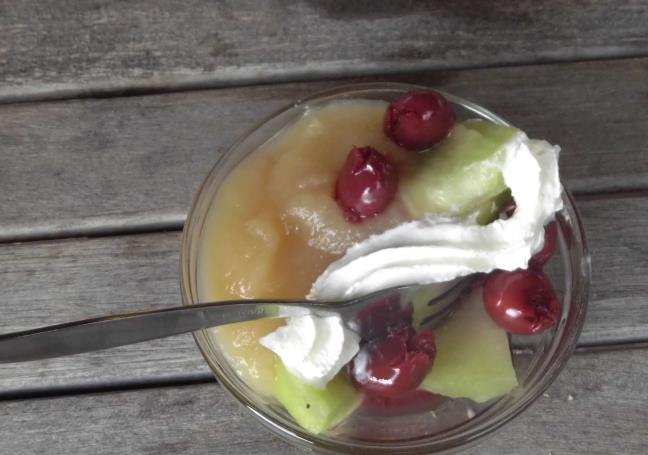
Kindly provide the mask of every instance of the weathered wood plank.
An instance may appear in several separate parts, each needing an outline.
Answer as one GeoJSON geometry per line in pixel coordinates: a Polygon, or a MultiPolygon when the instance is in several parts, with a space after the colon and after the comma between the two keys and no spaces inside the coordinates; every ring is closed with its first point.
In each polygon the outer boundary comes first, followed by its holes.
{"type": "Polygon", "coordinates": [[[620,2],[591,0],[576,2],[495,1],[481,7],[468,0],[450,2],[431,1],[356,0],[351,2],[258,0],[212,2],[205,0],[187,2],[139,0],[125,4],[116,1],[24,0],[19,3],[5,0],[0,3],[0,100],[31,99],[46,96],[77,96],[109,91],[143,88],[177,88],[315,77],[348,76],[419,69],[434,69],[648,55],[648,5],[642,0],[620,2]]]}
{"type": "MultiPolygon", "coordinates": [[[[178,265],[179,232],[0,245],[0,310],[3,315],[0,332],[32,328],[41,325],[123,311],[165,307],[179,304],[178,265]]],[[[581,343],[590,345],[648,339],[648,313],[646,309],[648,290],[648,240],[645,235],[645,226],[648,222],[648,197],[584,200],[580,205],[589,238],[593,260],[592,298],[581,343]]],[[[170,381],[189,378],[209,378],[209,373],[190,336],[186,335],[112,350],[38,362],[0,365],[0,395],[52,389],[170,381]]]]}
{"type": "MultiPolygon", "coordinates": [[[[179,233],[111,237],[89,240],[74,240],[0,245],[0,291],[3,295],[2,308],[2,331],[26,329],[47,323],[53,323],[123,311],[162,308],[181,304],[179,288],[179,233]]],[[[38,390],[61,387],[79,387],[85,385],[142,382],[199,375],[210,376],[209,370],[196,347],[191,334],[72,357],[17,364],[0,365],[0,393],[5,394],[20,390],[38,390]]]]}
{"type": "MultiPolygon", "coordinates": [[[[0,106],[0,241],[147,229],[180,228],[194,192],[224,146],[249,126],[291,100],[333,84],[329,82],[273,85],[149,96],[0,106]]],[[[563,145],[562,174],[570,187],[579,193],[648,188],[648,161],[646,155],[648,112],[648,59],[627,60],[431,73],[393,79],[437,86],[487,106],[538,137],[543,137],[563,145]],[[619,74],[623,74],[623,84],[619,84],[619,74]]]]}
{"type": "MultiPolygon", "coordinates": [[[[0,409],[4,424],[0,428],[0,447],[3,453],[28,454],[36,453],[59,454],[91,452],[98,455],[114,453],[117,445],[122,452],[142,454],[246,454],[253,453],[276,454],[303,454],[269,434],[218,385],[202,385],[149,389],[134,391],[3,402],[0,409]]],[[[645,424],[645,406],[648,401],[648,350],[623,350],[617,351],[575,355],[551,388],[520,416],[501,431],[467,453],[486,455],[545,455],[549,453],[565,455],[606,455],[611,454],[644,455],[648,444],[648,428],[645,424]]]]}
{"type": "Polygon", "coordinates": [[[591,300],[584,330],[580,339],[581,344],[597,344],[648,339],[648,246],[648,241],[645,214],[648,209],[648,197],[637,197],[582,200],[578,203],[585,227],[592,260],[591,300]]]}

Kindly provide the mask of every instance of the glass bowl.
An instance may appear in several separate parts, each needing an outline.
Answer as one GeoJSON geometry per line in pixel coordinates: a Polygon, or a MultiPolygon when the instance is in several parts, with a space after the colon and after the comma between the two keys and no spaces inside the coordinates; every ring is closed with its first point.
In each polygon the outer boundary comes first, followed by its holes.
{"type": "MultiPolygon", "coordinates": [[[[428,410],[405,415],[379,416],[359,412],[326,434],[312,435],[299,427],[278,403],[257,393],[241,380],[229,364],[208,330],[196,332],[194,336],[200,351],[222,385],[272,432],[294,445],[324,453],[361,453],[390,454],[452,453],[470,446],[499,429],[521,412],[546,390],[565,365],[574,348],[583,324],[589,293],[590,269],[585,239],[580,219],[571,195],[566,189],[563,193],[564,208],[557,216],[559,236],[559,248],[546,270],[562,303],[562,316],[554,329],[532,337],[511,336],[512,359],[520,383],[515,389],[503,397],[481,404],[462,399],[448,400],[432,411],[428,410]]],[[[390,101],[408,91],[430,89],[422,86],[390,83],[348,85],[316,94],[285,107],[259,123],[231,145],[220,157],[202,184],[191,208],[184,228],[181,255],[181,285],[184,304],[191,305],[200,301],[197,278],[198,256],[206,218],[212,201],[221,184],[231,170],[284,127],[298,119],[308,109],[339,99],[378,99],[390,101]]],[[[447,93],[441,92],[451,104],[459,119],[480,118],[502,124],[508,124],[504,119],[479,106],[447,93]]]]}

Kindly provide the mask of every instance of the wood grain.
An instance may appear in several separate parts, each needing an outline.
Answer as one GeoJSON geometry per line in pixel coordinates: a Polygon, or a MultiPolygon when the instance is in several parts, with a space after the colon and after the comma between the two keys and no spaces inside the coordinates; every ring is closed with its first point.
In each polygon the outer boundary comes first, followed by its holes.
{"type": "MultiPolygon", "coordinates": [[[[178,265],[179,233],[158,233],[85,239],[63,240],[0,245],[0,310],[3,315],[0,332],[24,329],[115,312],[166,307],[179,304],[178,265]]],[[[581,342],[588,345],[648,340],[648,280],[648,248],[645,226],[648,222],[648,197],[586,200],[579,203],[591,248],[593,266],[592,297],[581,342]]],[[[0,396],[41,392],[53,389],[71,389],[200,379],[206,380],[211,376],[190,337],[186,335],[173,338],[71,357],[19,364],[0,365],[0,396]]]]}
{"type": "MultiPolygon", "coordinates": [[[[225,145],[251,125],[288,102],[317,90],[337,84],[329,82],[272,85],[147,96],[0,106],[0,241],[180,228],[195,191],[225,145]]],[[[442,88],[488,107],[537,137],[543,137],[562,145],[561,172],[569,187],[580,193],[648,188],[648,161],[646,157],[648,110],[648,59],[624,60],[431,73],[395,77],[390,79],[431,85],[442,88]]]]}
{"type": "Polygon", "coordinates": [[[648,196],[639,197],[596,199],[581,201],[578,205],[583,219],[592,260],[592,276],[591,297],[585,328],[580,339],[581,344],[597,344],[627,341],[645,340],[648,336],[648,267],[648,250],[647,221],[644,214],[648,209],[648,196]]]}
{"type": "MultiPolygon", "coordinates": [[[[648,3],[642,0],[585,0],[577,2],[494,1],[482,6],[472,2],[354,0],[346,2],[301,0],[150,1],[0,0],[0,288],[1,332],[112,312],[179,305],[178,272],[179,232],[159,232],[181,228],[192,194],[225,145],[256,121],[289,101],[339,82],[308,82],[251,86],[247,84],[358,77],[429,84],[483,104],[535,135],[563,145],[562,174],[569,187],[581,195],[580,204],[593,256],[593,293],[581,345],[599,347],[576,354],[551,389],[517,420],[469,454],[646,454],[648,438],[645,416],[648,364],[648,239],[648,161],[646,157],[648,102],[648,3]],[[614,344],[639,341],[640,348],[611,350],[614,344]],[[600,194],[638,190],[631,198],[600,194]],[[33,101],[85,98],[51,103],[33,101]],[[99,236],[63,240],[66,236],[99,236]],[[8,243],[53,238],[58,240],[8,243]]],[[[167,454],[246,453],[301,454],[267,433],[213,380],[189,335],[101,352],[40,362],[0,366],[0,453],[30,454],[107,453],[167,454]]]]}
{"type": "MultiPolygon", "coordinates": [[[[303,453],[272,436],[218,385],[159,388],[115,393],[91,394],[32,400],[3,402],[0,410],[4,423],[0,428],[0,447],[3,453],[25,454],[44,453],[52,455],[74,453],[113,454],[119,446],[134,454],[241,454],[262,453],[270,455],[303,453]]],[[[648,350],[625,350],[575,355],[549,390],[518,418],[468,453],[476,455],[545,455],[549,453],[564,455],[606,455],[611,454],[644,455],[648,442],[648,428],[645,424],[645,406],[648,401],[648,385],[645,380],[648,369],[648,350]]]]}
{"type": "MultiPolygon", "coordinates": [[[[0,245],[0,292],[3,296],[2,307],[2,331],[20,330],[49,323],[56,323],[131,310],[143,310],[180,305],[179,280],[179,233],[111,237],[89,240],[85,239],[0,245]]],[[[196,347],[191,334],[77,356],[18,364],[0,365],[0,394],[35,392],[55,388],[79,388],[85,386],[131,384],[199,376],[210,377],[210,372],[196,347]]]]}
{"type": "Polygon", "coordinates": [[[0,7],[0,101],[58,96],[82,96],[124,90],[210,86],[273,81],[302,78],[363,75],[417,69],[438,69],[646,55],[648,51],[648,6],[643,0],[628,0],[623,2],[587,0],[578,2],[494,1],[482,6],[468,0],[446,2],[435,0],[424,1],[362,0],[339,2],[332,0],[269,1],[249,0],[221,1],[195,0],[188,2],[140,0],[124,3],[116,1],[23,0],[19,3],[3,0],[0,7]]]}

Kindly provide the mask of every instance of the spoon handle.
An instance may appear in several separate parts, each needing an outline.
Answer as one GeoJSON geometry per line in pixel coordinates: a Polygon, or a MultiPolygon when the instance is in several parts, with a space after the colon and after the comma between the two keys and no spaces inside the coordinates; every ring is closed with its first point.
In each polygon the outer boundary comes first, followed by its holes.
{"type": "Polygon", "coordinates": [[[446,314],[450,304],[470,285],[472,278],[458,280],[439,292],[437,287],[433,297],[425,286],[416,285],[399,287],[382,290],[369,295],[349,300],[336,302],[245,300],[204,303],[158,310],[111,315],[0,335],[0,364],[36,360],[76,354],[132,344],[237,322],[310,314],[321,317],[335,315],[339,316],[346,326],[364,338],[371,332],[372,325],[362,324],[360,312],[385,311],[384,304],[394,298],[402,304],[422,298],[429,308],[431,318],[438,318],[446,314]]]}
{"type": "Polygon", "coordinates": [[[308,309],[328,307],[326,304],[315,304],[311,302],[280,302],[245,300],[243,301],[215,302],[150,311],[119,314],[43,327],[31,330],[16,332],[0,335],[0,363],[7,363],[28,361],[76,354],[126,345],[185,333],[231,323],[278,317],[299,308],[308,309]]]}

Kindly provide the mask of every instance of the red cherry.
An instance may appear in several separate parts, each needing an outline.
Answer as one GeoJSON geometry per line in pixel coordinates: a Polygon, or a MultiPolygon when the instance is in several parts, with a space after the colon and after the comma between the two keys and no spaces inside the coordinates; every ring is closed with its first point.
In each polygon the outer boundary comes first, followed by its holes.
{"type": "Polygon", "coordinates": [[[359,222],[366,218],[373,217],[384,211],[394,199],[398,185],[398,175],[396,166],[388,160],[388,158],[373,148],[368,147],[355,147],[351,150],[343,167],[337,179],[335,191],[335,198],[344,212],[346,220],[353,223],[359,222]]]}
{"type": "Polygon", "coordinates": [[[411,323],[413,312],[413,307],[410,301],[405,305],[401,304],[400,294],[394,293],[371,304],[361,310],[357,317],[360,332],[364,334],[365,338],[369,340],[377,338],[385,338],[391,333],[399,332],[401,327],[409,327],[413,331],[411,327],[411,323]]]}
{"type": "Polygon", "coordinates": [[[454,124],[456,119],[454,112],[444,97],[433,91],[422,91],[409,93],[392,102],[386,110],[383,122],[383,128],[386,135],[397,144],[408,150],[415,151],[421,151],[431,147],[442,140],[448,135],[454,124]]]}
{"type": "Polygon", "coordinates": [[[499,214],[499,218],[502,219],[508,219],[512,217],[516,210],[517,206],[514,199],[511,197],[509,201],[501,207],[500,208],[498,212],[499,214]]]}
{"type": "Polygon", "coordinates": [[[416,389],[432,366],[436,351],[432,334],[427,330],[413,336],[408,329],[403,331],[391,334],[385,340],[375,340],[367,343],[353,361],[351,368],[351,373],[355,382],[368,393],[383,396],[397,396],[416,389]]]}
{"type": "Polygon", "coordinates": [[[557,225],[555,221],[552,221],[545,226],[544,231],[544,243],[542,249],[531,258],[529,262],[529,268],[536,270],[541,270],[543,267],[550,259],[556,250],[557,246],[557,225]]]}
{"type": "Polygon", "coordinates": [[[494,321],[502,328],[510,333],[528,335],[539,333],[555,325],[559,319],[560,307],[550,282],[542,272],[531,270],[517,270],[512,272],[500,271],[493,272],[487,279],[484,286],[484,302],[486,310],[494,321]]]}
{"type": "Polygon", "coordinates": [[[418,351],[426,353],[432,358],[434,358],[436,354],[436,348],[434,336],[430,330],[423,330],[417,334],[413,335],[407,342],[408,350],[413,351],[418,351]]]}

